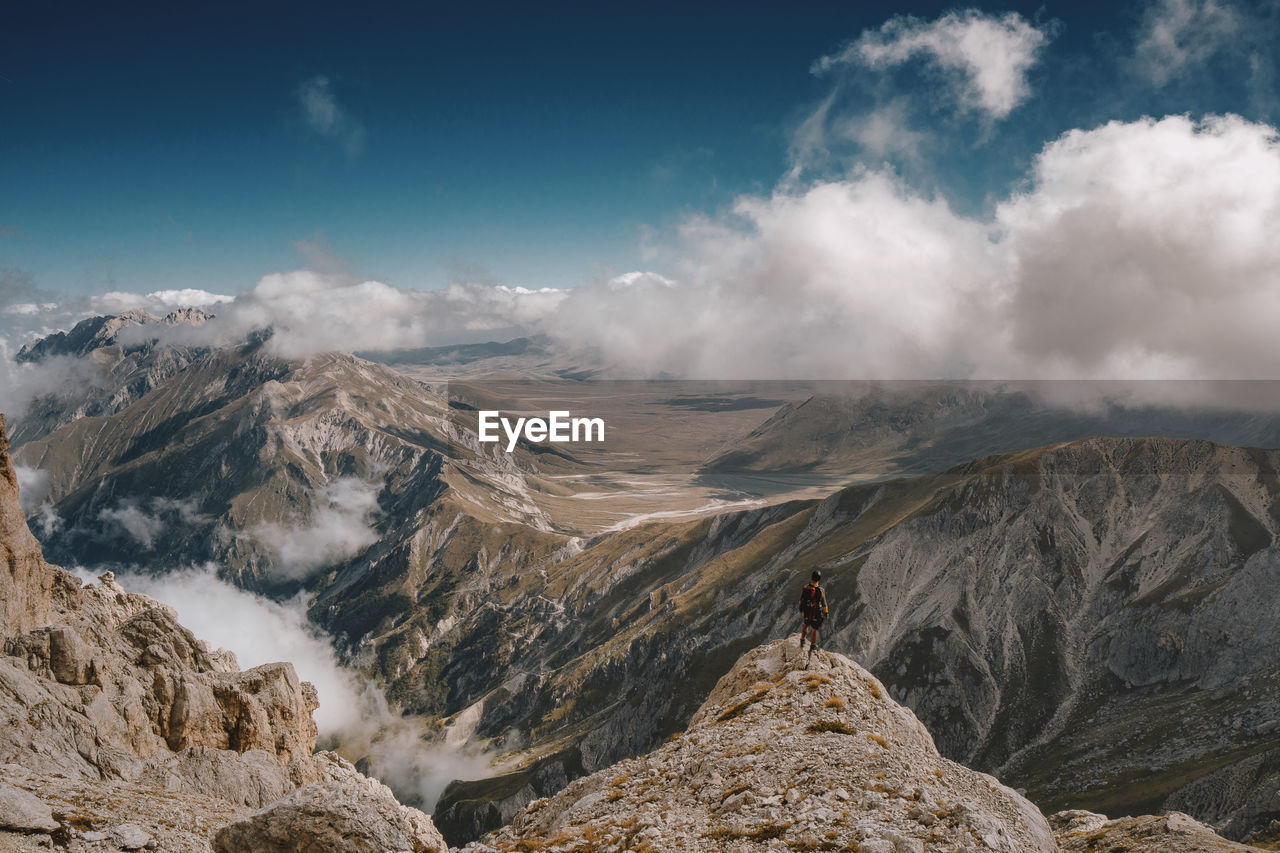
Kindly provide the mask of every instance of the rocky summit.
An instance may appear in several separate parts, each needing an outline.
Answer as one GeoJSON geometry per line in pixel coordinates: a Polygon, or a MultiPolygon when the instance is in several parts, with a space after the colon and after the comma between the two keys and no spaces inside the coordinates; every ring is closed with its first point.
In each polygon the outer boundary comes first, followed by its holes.
{"type": "Polygon", "coordinates": [[[1251,850],[1224,840],[1185,815],[1115,821],[1086,812],[1063,813],[1048,821],[1030,801],[993,778],[941,757],[924,725],[908,710],[891,700],[880,680],[845,656],[820,650],[810,658],[792,637],[751,650],[720,680],[685,732],[651,753],[575,781],[555,797],[533,801],[508,826],[467,847],[472,852],[545,851],[850,851],[854,853],[923,853],[1139,850],[1251,850]]]}
{"type": "Polygon", "coordinates": [[[231,653],[211,649],[179,624],[172,609],[146,597],[125,592],[109,573],[87,587],[71,574],[45,562],[21,515],[16,478],[0,420],[0,640],[0,852],[48,849],[51,844],[72,852],[153,849],[180,853],[207,853],[218,830],[219,850],[290,851],[333,849],[379,853],[384,850],[443,851],[446,846],[426,815],[398,804],[391,792],[333,753],[315,753],[317,694],[286,662],[241,671],[231,653]],[[280,813],[291,815],[289,833],[264,831],[261,825],[280,813]],[[345,826],[341,847],[314,846],[333,826],[345,826]]]}

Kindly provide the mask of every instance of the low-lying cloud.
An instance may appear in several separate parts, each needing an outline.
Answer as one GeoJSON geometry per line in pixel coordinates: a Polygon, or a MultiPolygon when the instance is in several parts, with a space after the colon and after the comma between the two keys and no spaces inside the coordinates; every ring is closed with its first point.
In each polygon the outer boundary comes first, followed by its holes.
{"type": "Polygon", "coordinates": [[[163,497],[154,497],[145,502],[138,500],[125,500],[99,511],[98,519],[114,526],[148,552],[154,548],[157,537],[165,530],[179,525],[187,527],[209,523],[212,519],[199,511],[197,502],[193,499],[181,500],[163,497]]]}
{"type": "Polygon", "coordinates": [[[303,580],[320,570],[354,556],[377,541],[378,535],[374,523],[380,485],[349,477],[336,479],[317,490],[313,498],[309,517],[291,522],[272,522],[259,524],[249,529],[246,534],[268,550],[273,559],[273,575],[280,579],[303,580]]]}

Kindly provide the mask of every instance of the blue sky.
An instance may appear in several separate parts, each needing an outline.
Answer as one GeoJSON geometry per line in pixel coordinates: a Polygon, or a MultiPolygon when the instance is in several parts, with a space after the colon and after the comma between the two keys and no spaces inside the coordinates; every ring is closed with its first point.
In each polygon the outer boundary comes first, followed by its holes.
{"type": "MultiPolygon", "coordinates": [[[[263,274],[299,265],[293,243],[322,237],[358,271],[404,289],[432,289],[456,279],[563,288],[643,266],[646,237],[699,213],[715,214],[740,193],[769,193],[789,168],[797,128],[838,82],[810,71],[814,61],[899,14],[931,19],[957,7],[937,3],[611,4],[343,4],[234,3],[157,5],[35,4],[7,11],[0,46],[0,268],[19,269],[45,290],[82,293],[188,287],[231,293],[251,287],[263,274]]],[[[1240,44],[1196,58],[1192,72],[1158,83],[1136,78],[1131,64],[1146,5],[1052,3],[981,7],[994,14],[1015,11],[1050,35],[1028,79],[1031,95],[997,122],[929,107],[940,81],[924,66],[842,78],[837,106],[852,114],[907,99],[907,125],[930,143],[894,167],[915,184],[944,191],[956,207],[979,209],[1015,186],[1044,142],[1068,129],[1147,114],[1233,112],[1267,122],[1271,58],[1240,44]]],[[[1239,5],[1256,23],[1274,24],[1275,5],[1239,5]]],[[[847,168],[847,158],[822,168],[847,168]]]]}

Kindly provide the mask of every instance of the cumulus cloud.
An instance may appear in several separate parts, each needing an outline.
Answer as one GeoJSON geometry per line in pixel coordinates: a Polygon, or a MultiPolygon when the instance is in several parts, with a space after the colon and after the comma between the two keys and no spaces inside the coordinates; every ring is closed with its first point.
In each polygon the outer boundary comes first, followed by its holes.
{"type": "Polygon", "coordinates": [[[971,9],[947,14],[931,22],[910,16],[896,16],[876,30],[868,30],[837,53],[820,58],[812,65],[814,73],[822,74],[840,66],[859,65],[875,69],[889,69],[920,57],[953,78],[960,103],[966,108],[982,111],[996,119],[1003,118],[1028,97],[1030,91],[1027,75],[1050,36],[1046,31],[1029,23],[1016,12],[997,17],[971,9]]]}
{"type": "Polygon", "coordinates": [[[1280,349],[1265,328],[1280,306],[1280,246],[1268,234],[1280,210],[1280,157],[1275,128],[1228,116],[1196,121],[1183,117],[1110,124],[1065,135],[1042,149],[1024,190],[1001,201],[991,217],[958,214],[942,197],[920,193],[887,171],[863,169],[841,179],[739,199],[729,214],[685,222],[662,261],[678,287],[576,288],[546,323],[561,340],[588,342],[614,360],[644,372],[708,377],[917,378],[1166,378],[1271,377],[1280,367],[1280,349]]]}
{"type": "Polygon", "coordinates": [[[46,537],[62,527],[62,520],[51,503],[47,499],[49,491],[49,481],[48,472],[15,462],[14,467],[19,487],[19,498],[21,507],[24,513],[33,517],[33,521],[46,537]]]}
{"type": "MultiPolygon", "coordinates": [[[[857,167],[837,178],[783,183],[772,193],[744,195],[722,214],[693,217],[653,240],[648,267],[574,289],[541,291],[473,283],[427,292],[405,290],[343,272],[306,270],[272,274],[218,309],[219,318],[199,328],[175,327],[165,333],[217,342],[269,325],[275,332],[268,345],[284,356],[302,356],[322,350],[396,349],[540,332],[585,358],[601,358],[617,375],[710,378],[1268,378],[1280,369],[1280,347],[1266,324],[1280,306],[1280,245],[1269,232],[1280,216],[1280,149],[1275,128],[1233,116],[1170,116],[1071,131],[1045,145],[1016,192],[994,201],[988,214],[962,213],[943,195],[921,191],[886,167],[857,167]]],[[[273,540],[302,575],[319,559],[279,530],[273,540]]]]}
{"type": "Polygon", "coordinates": [[[1028,358],[1046,373],[1261,378],[1276,376],[1280,352],[1268,330],[1280,304],[1280,243],[1273,239],[1272,226],[1280,212],[1280,149],[1275,128],[1230,116],[1194,121],[1176,116],[1128,123],[1113,122],[1091,131],[1072,131],[1045,148],[1033,168],[1033,188],[1004,202],[996,213],[1012,281],[1003,315],[1012,334],[1013,355],[1028,358]]]}
{"type": "Polygon", "coordinates": [[[1220,51],[1235,44],[1244,29],[1246,17],[1235,5],[1217,0],[1156,0],[1146,10],[1134,54],[1136,69],[1155,85],[1163,87],[1173,79],[1194,70],[1220,51]]]}
{"type": "Polygon", "coordinates": [[[156,536],[164,529],[164,520],[141,509],[136,503],[128,502],[115,507],[102,510],[99,515],[100,520],[113,522],[146,550],[152,550],[156,536]]]}
{"type": "MultiPolygon", "coordinates": [[[[156,575],[119,574],[116,579],[128,590],[142,593],[175,607],[182,624],[211,645],[233,651],[243,669],[275,661],[291,661],[302,680],[315,684],[320,704],[314,716],[323,742],[353,759],[368,758],[371,772],[394,789],[402,801],[420,803],[429,813],[450,780],[482,777],[490,773],[489,755],[436,743],[420,719],[403,717],[388,706],[381,691],[360,672],[342,664],[332,646],[306,618],[307,600],[302,596],[278,603],[220,581],[212,564],[156,575]]],[[[80,571],[82,578],[92,580],[89,572],[80,571]]]]}
{"type": "Polygon", "coordinates": [[[338,103],[333,93],[331,79],[325,75],[317,75],[307,80],[299,87],[297,97],[307,126],[320,135],[337,141],[349,156],[356,156],[362,152],[366,133],[363,124],[338,103]]]}
{"type": "Polygon", "coordinates": [[[867,113],[840,119],[832,130],[837,136],[857,144],[867,158],[883,161],[896,159],[914,163],[920,160],[927,137],[923,132],[912,129],[907,105],[903,99],[895,99],[867,113]]]}
{"type": "MultiPolygon", "coordinates": [[[[20,347],[0,336],[0,410],[15,421],[20,419],[28,410],[33,401],[49,395],[77,393],[102,381],[102,372],[98,365],[86,360],[65,356],[52,357],[35,364],[17,364],[14,359],[20,347]]],[[[56,330],[47,328],[46,334],[56,330]]]]}
{"type": "Polygon", "coordinates": [[[296,523],[262,523],[247,531],[248,535],[269,550],[274,558],[275,572],[279,577],[296,580],[305,579],[319,569],[333,565],[357,554],[377,541],[377,533],[373,523],[377,508],[378,485],[355,478],[338,478],[327,484],[316,493],[310,518],[296,523]]]}

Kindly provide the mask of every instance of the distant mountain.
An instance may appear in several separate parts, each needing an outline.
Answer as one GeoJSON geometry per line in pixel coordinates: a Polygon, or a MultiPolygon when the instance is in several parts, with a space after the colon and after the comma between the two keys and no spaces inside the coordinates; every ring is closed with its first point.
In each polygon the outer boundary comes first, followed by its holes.
{"type": "Polygon", "coordinates": [[[1280,384],[1256,382],[1254,395],[1238,388],[1234,399],[1253,405],[1249,409],[1197,400],[1196,393],[1208,399],[1212,383],[1107,383],[1103,382],[969,383],[890,382],[886,383],[826,383],[829,389],[782,407],[764,422],[705,463],[701,470],[707,477],[729,473],[807,473],[859,477],[930,473],[985,455],[1022,450],[1091,436],[1200,438],[1234,446],[1280,447],[1280,384]]]}
{"type": "Polygon", "coordinates": [[[549,339],[541,336],[534,338],[523,337],[503,342],[489,342],[411,349],[357,352],[357,356],[389,365],[409,364],[426,365],[464,365],[491,359],[537,355],[544,356],[550,354],[549,339]]]}
{"type": "Polygon", "coordinates": [[[211,317],[195,309],[181,309],[161,318],[139,309],[118,315],[93,317],[80,322],[70,332],[57,332],[23,347],[15,358],[20,363],[38,364],[60,360],[83,368],[72,372],[73,381],[36,399],[12,426],[14,445],[45,436],[59,427],[81,418],[114,414],[183,370],[195,359],[209,352],[207,348],[165,345],[158,346],[156,340],[141,336],[138,341],[124,345],[119,342],[119,333],[132,328],[162,325],[201,325],[211,317]]]}

